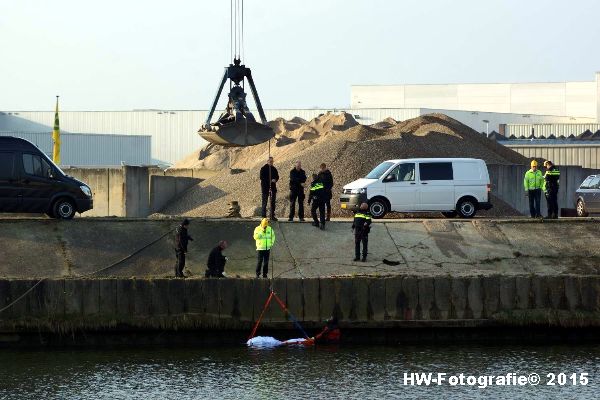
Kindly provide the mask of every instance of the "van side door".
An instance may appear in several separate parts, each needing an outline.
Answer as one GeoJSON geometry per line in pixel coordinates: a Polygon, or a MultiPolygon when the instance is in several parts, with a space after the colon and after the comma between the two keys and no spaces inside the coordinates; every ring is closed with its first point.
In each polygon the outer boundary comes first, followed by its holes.
{"type": "Polygon", "coordinates": [[[19,208],[20,202],[21,188],[19,182],[15,159],[17,154],[13,151],[0,151],[0,212],[17,212],[19,208]]]}
{"type": "Polygon", "coordinates": [[[382,181],[384,183],[386,196],[390,202],[392,211],[414,211],[415,209],[418,197],[418,187],[416,181],[416,168],[415,163],[401,163],[394,167],[382,181]]]}
{"type": "Polygon", "coordinates": [[[455,197],[452,162],[419,162],[419,210],[426,211],[445,211],[454,210],[456,206],[454,203],[455,197]]]}
{"type": "Polygon", "coordinates": [[[44,158],[37,154],[23,152],[21,157],[22,169],[21,181],[22,193],[22,210],[26,212],[43,213],[48,211],[50,206],[50,201],[53,195],[60,188],[60,183],[50,177],[51,167],[44,158]]]}

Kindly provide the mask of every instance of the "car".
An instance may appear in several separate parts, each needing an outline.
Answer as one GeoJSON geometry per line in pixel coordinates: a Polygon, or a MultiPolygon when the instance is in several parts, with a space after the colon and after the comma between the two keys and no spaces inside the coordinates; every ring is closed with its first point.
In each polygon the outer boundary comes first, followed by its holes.
{"type": "Polygon", "coordinates": [[[44,213],[53,218],[62,219],[72,219],[76,212],[82,213],[93,208],[92,191],[87,184],[67,175],[56,165],[37,147],[32,143],[24,139],[10,136],[0,137],[0,212],[21,213],[44,213]]]}
{"type": "Polygon", "coordinates": [[[600,175],[589,175],[582,183],[575,193],[575,203],[577,216],[582,217],[588,216],[589,214],[596,213],[600,213],[600,175]]]}
{"type": "Polygon", "coordinates": [[[340,197],[340,205],[342,209],[356,211],[363,202],[368,203],[370,212],[373,218],[382,218],[389,212],[441,212],[447,217],[454,217],[458,215],[464,218],[473,218],[479,209],[487,210],[492,208],[489,197],[491,185],[487,166],[483,160],[470,158],[413,158],[405,159],[388,160],[379,164],[365,177],[352,182],[343,187],[343,193],[340,197]]]}

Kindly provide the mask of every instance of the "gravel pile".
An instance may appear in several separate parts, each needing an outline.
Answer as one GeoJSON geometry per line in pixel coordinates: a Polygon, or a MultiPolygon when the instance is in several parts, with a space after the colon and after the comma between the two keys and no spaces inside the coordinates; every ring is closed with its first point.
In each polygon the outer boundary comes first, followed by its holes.
{"type": "MultiPolygon", "coordinates": [[[[287,216],[288,208],[287,194],[289,172],[296,160],[301,160],[307,175],[318,171],[318,166],[324,161],[332,172],[335,180],[334,203],[344,184],[364,176],[380,162],[389,159],[421,157],[469,157],[480,158],[491,164],[524,164],[528,161],[519,154],[488,139],[470,128],[451,118],[441,114],[431,114],[401,122],[390,119],[372,126],[359,125],[349,113],[326,114],[307,122],[297,118],[291,121],[280,119],[270,122],[277,134],[273,142],[245,148],[224,148],[210,144],[182,160],[176,167],[186,167],[205,168],[219,171],[216,175],[202,182],[189,190],[165,209],[163,214],[198,216],[226,216],[229,201],[239,201],[242,217],[255,216],[261,200],[259,178],[259,170],[271,153],[279,172],[277,216],[287,216]],[[246,171],[241,173],[231,174],[231,168],[246,171]]],[[[514,215],[515,211],[503,207],[497,211],[492,208],[491,215],[514,215]]],[[[344,216],[349,215],[333,205],[334,216],[344,216]]]]}

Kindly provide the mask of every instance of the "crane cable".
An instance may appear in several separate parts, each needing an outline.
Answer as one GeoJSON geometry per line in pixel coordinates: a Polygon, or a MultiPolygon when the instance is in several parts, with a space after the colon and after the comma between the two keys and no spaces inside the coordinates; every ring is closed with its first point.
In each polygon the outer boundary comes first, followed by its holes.
{"type": "Polygon", "coordinates": [[[231,59],[239,59],[241,60],[244,55],[244,4],[243,0],[230,0],[230,49],[231,59]]]}

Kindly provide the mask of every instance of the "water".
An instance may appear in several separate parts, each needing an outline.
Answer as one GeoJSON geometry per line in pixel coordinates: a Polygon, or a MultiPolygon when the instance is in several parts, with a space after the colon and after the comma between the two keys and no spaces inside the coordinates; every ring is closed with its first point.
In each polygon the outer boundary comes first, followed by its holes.
{"type": "Polygon", "coordinates": [[[458,346],[424,345],[420,346],[352,346],[321,348],[281,348],[269,350],[255,350],[244,347],[186,348],[84,349],[0,350],[0,399],[203,399],[357,398],[362,399],[419,398],[425,399],[454,398],[472,399],[485,398],[515,399],[520,398],[568,398],[587,399],[598,398],[600,391],[600,346],[593,345],[487,346],[458,346]],[[537,386],[493,386],[485,388],[447,385],[417,386],[403,385],[404,372],[488,375],[515,373],[539,373],[542,383],[537,386]],[[565,385],[546,386],[546,373],[588,373],[589,383],[573,386],[569,376],[565,385]]]}

